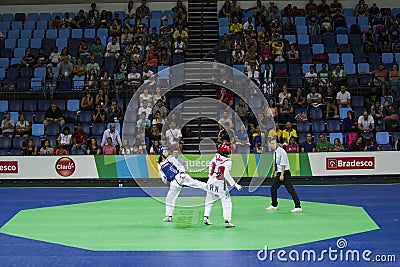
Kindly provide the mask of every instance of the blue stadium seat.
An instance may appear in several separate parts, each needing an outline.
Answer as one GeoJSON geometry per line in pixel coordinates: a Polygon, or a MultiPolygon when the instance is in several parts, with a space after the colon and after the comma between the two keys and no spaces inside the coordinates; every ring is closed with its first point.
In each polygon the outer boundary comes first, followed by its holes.
{"type": "Polygon", "coordinates": [[[58,31],[59,38],[63,38],[67,39],[70,38],[70,31],[67,29],[62,29],[58,31]]]}
{"type": "Polygon", "coordinates": [[[233,75],[237,75],[238,76],[243,75],[244,71],[244,65],[235,65],[233,66],[234,70],[233,75]],[[237,71],[237,72],[235,71],[236,69],[237,71]]]}
{"type": "Polygon", "coordinates": [[[46,31],[46,39],[57,39],[58,37],[58,31],[54,29],[49,29],[47,30],[46,31]]]}
{"type": "Polygon", "coordinates": [[[73,80],[73,90],[82,90],[84,87],[84,78],[76,77],[74,77],[73,80]]]}
{"type": "Polygon", "coordinates": [[[11,138],[9,137],[4,136],[0,136],[0,149],[3,150],[7,150],[11,148],[11,138]]]}
{"type": "Polygon", "coordinates": [[[37,111],[41,111],[45,112],[51,105],[51,102],[53,101],[49,100],[38,100],[38,107],[37,111]]]}
{"type": "Polygon", "coordinates": [[[37,101],[35,100],[25,100],[23,104],[23,110],[27,112],[35,112],[37,108],[37,101]]]}
{"type": "Polygon", "coordinates": [[[77,38],[81,39],[83,35],[82,29],[72,29],[71,34],[71,38],[77,38]]]}
{"type": "Polygon", "coordinates": [[[23,48],[25,49],[29,47],[29,39],[19,39],[18,42],[18,48],[23,48]]]}
{"type": "Polygon", "coordinates": [[[285,35],[285,39],[287,40],[291,43],[296,43],[296,36],[294,35],[285,35]]]}
{"type": "Polygon", "coordinates": [[[161,27],[161,20],[159,19],[152,19],[154,18],[150,19],[150,29],[154,28],[152,27],[159,28],[161,27]]]}
{"type": "Polygon", "coordinates": [[[31,79],[30,87],[31,91],[40,91],[42,90],[42,86],[43,78],[39,78],[35,77],[31,79]]]}
{"type": "Polygon", "coordinates": [[[85,29],[84,36],[84,38],[89,39],[95,39],[96,35],[96,30],[94,29],[85,29]]]}
{"type": "Polygon", "coordinates": [[[16,30],[22,30],[22,22],[20,21],[15,21],[11,23],[11,29],[16,30]]]}
{"type": "Polygon", "coordinates": [[[30,42],[30,48],[37,49],[41,48],[42,46],[42,39],[31,39],[30,42]]]}
{"type": "Polygon", "coordinates": [[[352,96],[351,101],[352,102],[351,105],[353,108],[358,108],[365,107],[364,100],[364,96],[352,96]]]}
{"type": "Polygon", "coordinates": [[[336,119],[331,119],[333,120],[327,120],[327,131],[330,132],[340,132],[341,130],[340,121],[336,119]]]}
{"type": "Polygon", "coordinates": [[[348,38],[347,34],[339,34],[335,37],[337,37],[337,43],[338,45],[343,44],[348,44],[348,38]]]}
{"type": "Polygon", "coordinates": [[[392,64],[393,62],[393,54],[391,53],[382,53],[382,63],[385,64],[392,64]]]}
{"type": "Polygon", "coordinates": [[[3,80],[5,77],[5,68],[1,67],[0,68],[0,80],[3,80]]]}
{"type": "Polygon", "coordinates": [[[79,114],[79,121],[81,122],[85,122],[90,123],[92,120],[92,112],[90,111],[81,111],[79,114]]]}
{"type": "Polygon", "coordinates": [[[351,75],[356,74],[356,70],[355,65],[354,63],[345,63],[344,66],[344,72],[345,70],[346,74],[351,75]]]}
{"type": "Polygon", "coordinates": [[[44,124],[42,123],[36,123],[32,124],[32,136],[36,136],[40,137],[44,136],[44,124]]]}
{"type": "Polygon", "coordinates": [[[309,72],[310,68],[310,66],[314,66],[314,64],[303,64],[302,69],[303,74],[307,74],[305,73],[309,72]]]}
{"type": "Polygon", "coordinates": [[[21,30],[20,35],[22,39],[30,39],[32,36],[32,30],[31,30],[23,29],[25,30],[21,30]]]}
{"type": "Polygon", "coordinates": [[[156,19],[161,20],[162,16],[162,11],[160,10],[154,10],[152,11],[151,12],[151,17],[152,19],[156,19]]]}
{"type": "Polygon", "coordinates": [[[376,141],[378,145],[385,145],[389,144],[390,140],[389,142],[389,133],[387,132],[377,132],[376,135],[376,141]]]}
{"type": "Polygon", "coordinates": [[[48,29],[48,26],[49,22],[47,21],[43,21],[41,20],[37,22],[36,25],[36,29],[39,30],[44,30],[48,29]]]}
{"type": "Polygon", "coordinates": [[[10,39],[19,39],[20,31],[18,30],[9,30],[7,33],[7,38],[10,39]]]}
{"type": "Polygon", "coordinates": [[[17,57],[19,58],[12,58],[10,64],[13,65],[17,65],[21,63],[22,57],[17,57]]]}
{"type": "Polygon", "coordinates": [[[369,24],[368,17],[363,16],[359,16],[358,19],[358,24],[361,25],[367,25],[369,24]]]}
{"type": "Polygon", "coordinates": [[[300,64],[289,64],[289,74],[292,75],[297,75],[301,74],[300,64]]]}
{"type": "Polygon", "coordinates": [[[347,113],[350,109],[351,112],[353,110],[350,108],[341,108],[339,109],[340,119],[342,120],[346,118],[347,118],[347,113]]]}
{"type": "Polygon", "coordinates": [[[7,111],[8,111],[8,101],[6,100],[0,100],[0,112],[4,112],[3,113],[7,111]]]}
{"type": "Polygon", "coordinates": [[[0,29],[2,32],[6,32],[10,30],[11,24],[8,22],[0,22],[0,29]]]}
{"type": "Polygon", "coordinates": [[[360,74],[365,72],[369,72],[370,71],[370,67],[369,63],[358,63],[357,70],[358,68],[358,73],[360,74]]]}
{"type": "Polygon", "coordinates": [[[55,16],[59,16],[61,21],[64,16],[63,13],[59,12],[54,12],[56,13],[52,13],[51,16],[52,20],[53,20],[57,17],[55,16]]]}
{"type": "Polygon", "coordinates": [[[27,21],[31,21],[35,22],[39,20],[39,14],[37,13],[28,13],[27,16],[27,21]]]}
{"type": "Polygon", "coordinates": [[[100,28],[98,29],[97,30],[97,37],[104,37],[108,38],[108,29],[104,28],[100,28]]]}
{"type": "Polygon", "coordinates": [[[173,17],[174,15],[174,11],[170,10],[164,10],[163,15],[164,16],[169,17],[173,17]]]}
{"type": "Polygon", "coordinates": [[[52,123],[48,124],[45,130],[46,137],[47,136],[58,136],[60,131],[60,127],[59,124],[55,124],[52,123]]]}
{"type": "Polygon", "coordinates": [[[20,76],[21,78],[26,80],[27,79],[31,79],[33,74],[32,68],[30,67],[21,67],[20,70],[20,76]]]}
{"type": "Polygon", "coordinates": [[[296,29],[297,35],[308,35],[308,27],[306,26],[296,26],[296,29]]]}
{"type": "Polygon", "coordinates": [[[221,18],[217,19],[219,20],[219,27],[229,27],[229,19],[227,18],[221,18]]]}
{"type": "Polygon", "coordinates": [[[306,34],[299,34],[298,32],[298,43],[299,45],[308,44],[310,43],[309,36],[306,34]]]}
{"type": "Polygon", "coordinates": [[[306,26],[306,18],[304,17],[295,17],[295,23],[293,23],[297,26],[306,26]]]}
{"type": "Polygon", "coordinates": [[[339,64],[340,62],[340,57],[338,53],[330,53],[329,55],[328,53],[329,60],[329,64],[339,64]]]}
{"type": "Polygon", "coordinates": [[[356,17],[352,16],[346,16],[346,25],[350,26],[354,24],[357,24],[356,17]]]}
{"type": "Polygon", "coordinates": [[[17,136],[13,138],[12,143],[12,148],[15,149],[22,149],[23,147],[22,143],[26,140],[25,137],[19,136],[17,136]]]}
{"type": "Polygon", "coordinates": [[[14,57],[16,57],[23,58],[25,54],[25,50],[27,49],[24,48],[15,48],[14,51],[14,57]]]}
{"type": "Polygon", "coordinates": [[[36,39],[44,39],[44,30],[34,30],[33,34],[33,38],[36,39]]]}
{"type": "Polygon", "coordinates": [[[317,107],[318,108],[310,108],[310,120],[313,121],[318,120],[322,120],[323,118],[323,111],[322,109],[317,107]]]}
{"type": "Polygon", "coordinates": [[[321,54],[325,52],[324,45],[322,44],[313,44],[312,47],[312,51],[314,55],[321,54]]]}
{"type": "Polygon", "coordinates": [[[219,37],[221,37],[225,35],[225,34],[229,34],[229,27],[219,27],[219,37]]]}
{"type": "Polygon", "coordinates": [[[318,43],[323,43],[323,40],[322,35],[318,34],[316,35],[311,35],[310,38],[310,42],[311,44],[318,43]]]}
{"type": "Polygon", "coordinates": [[[44,13],[40,13],[39,16],[39,20],[42,21],[49,21],[47,22],[51,21],[51,14],[48,12],[42,12],[44,13]]]}
{"type": "Polygon", "coordinates": [[[92,126],[92,135],[96,135],[99,136],[103,135],[104,129],[105,131],[105,127],[104,123],[93,123],[92,126]]]}
{"type": "Polygon", "coordinates": [[[6,69],[8,68],[9,64],[9,59],[7,58],[0,58],[0,67],[6,69]]]}
{"type": "Polygon", "coordinates": [[[306,133],[310,131],[310,123],[307,121],[298,121],[297,124],[297,132],[302,133],[306,133]]]}
{"type": "Polygon", "coordinates": [[[40,112],[35,112],[34,121],[34,123],[41,124],[43,124],[43,122],[45,118],[45,112],[43,111],[38,111],[40,112]]]}
{"type": "Polygon", "coordinates": [[[323,132],[324,134],[325,130],[325,125],[323,120],[316,120],[312,122],[312,132],[315,133],[319,133],[323,132]]]}
{"type": "Polygon", "coordinates": [[[19,21],[24,22],[26,17],[25,13],[15,13],[14,17],[14,21],[19,21]]]}
{"type": "Polygon", "coordinates": [[[70,99],[68,100],[67,101],[67,110],[70,111],[76,112],[77,111],[80,109],[80,100],[78,99],[70,99]]]}
{"type": "Polygon", "coordinates": [[[353,54],[351,53],[343,53],[342,56],[342,63],[344,64],[349,63],[353,63],[353,54]]]}
{"type": "Polygon", "coordinates": [[[66,47],[67,47],[67,40],[69,39],[65,38],[57,38],[56,41],[56,45],[59,49],[60,50],[61,50],[66,47]]]}

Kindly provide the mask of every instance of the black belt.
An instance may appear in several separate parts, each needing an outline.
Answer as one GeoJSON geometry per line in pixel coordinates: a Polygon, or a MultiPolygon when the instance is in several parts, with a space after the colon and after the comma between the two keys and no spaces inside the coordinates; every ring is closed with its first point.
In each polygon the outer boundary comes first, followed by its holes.
{"type": "MultiPolygon", "coordinates": [[[[285,170],[284,173],[285,173],[289,172],[290,174],[290,170],[285,170]]],[[[280,174],[282,172],[277,172],[275,173],[280,174]]]]}

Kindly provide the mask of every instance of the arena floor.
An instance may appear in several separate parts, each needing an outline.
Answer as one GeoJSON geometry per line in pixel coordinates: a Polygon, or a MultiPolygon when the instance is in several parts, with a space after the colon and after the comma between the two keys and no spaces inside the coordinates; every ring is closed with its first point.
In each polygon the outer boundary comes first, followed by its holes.
{"type": "Polygon", "coordinates": [[[287,266],[292,264],[298,266],[399,266],[400,256],[400,220],[400,184],[382,185],[296,186],[297,190],[302,201],[303,213],[293,214],[289,212],[293,205],[284,188],[279,190],[279,210],[268,213],[265,209],[270,203],[269,187],[262,187],[251,193],[246,187],[242,192],[231,191],[233,206],[233,222],[237,228],[225,229],[220,202],[215,204],[211,217],[213,225],[205,227],[202,223],[204,192],[194,189],[184,188],[181,193],[172,223],[161,223],[165,208],[161,198],[166,195],[166,188],[0,188],[0,266],[287,266]],[[147,193],[157,197],[152,199],[147,193]]]}

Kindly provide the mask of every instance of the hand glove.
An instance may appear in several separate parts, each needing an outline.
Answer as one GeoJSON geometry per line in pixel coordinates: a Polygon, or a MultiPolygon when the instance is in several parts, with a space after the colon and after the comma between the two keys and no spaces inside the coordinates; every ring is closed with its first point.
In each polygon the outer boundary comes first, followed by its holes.
{"type": "Polygon", "coordinates": [[[242,190],[242,186],[236,183],[234,186],[238,191],[241,191],[242,190]]]}
{"type": "Polygon", "coordinates": [[[162,182],[166,184],[167,180],[166,176],[164,174],[162,177],[161,175],[162,182]]]}

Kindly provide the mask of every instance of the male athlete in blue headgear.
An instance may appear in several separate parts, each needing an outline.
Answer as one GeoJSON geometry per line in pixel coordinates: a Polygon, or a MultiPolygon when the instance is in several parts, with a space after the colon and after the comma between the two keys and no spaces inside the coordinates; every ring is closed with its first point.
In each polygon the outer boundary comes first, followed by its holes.
{"type": "Polygon", "coordinates": [[[160,156],[158,161],[158,165],[162,181],[168,185],[169,182],[169,190],[166,199],[166,217],[162,220],[165,222],[171,222],[174,210],[176,200],[181,190],[182,186],[186,186],[195,188],[199,188],[207,191],[206,187],[207,184],[192,178],[185,172],[185,167],[173,156],[169,154],[169,148],[166,146],[161,146],[159,150],[160,156]]]}

